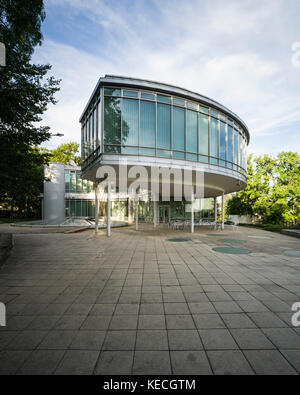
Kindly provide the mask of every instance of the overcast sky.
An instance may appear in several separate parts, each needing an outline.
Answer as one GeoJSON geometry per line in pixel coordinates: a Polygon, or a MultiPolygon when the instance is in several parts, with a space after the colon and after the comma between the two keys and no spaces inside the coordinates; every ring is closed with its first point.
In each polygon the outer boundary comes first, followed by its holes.
{"type": "Polygon", "coordinates": [[[58,105],[50,107],[43,119],[43,123],[50,125],[53,133],[64,133],[64,138],[53,138],[46,144],[50,149],[62,142],[80,141],[80,126],[78,119],[99,77],[108,74],[113,74],[148,79],[172,84],[195,91],[219,101],[241,117],[249,127],[251,140],[248,152],[274,154],[283,150],[300,151],[300,0],[46,0],[46,19],[42,27],[44,38],[43,45],[35,51],[34,62],[45,62],[53,65],[52,75],[62,79],[61,90],[57,95],[58,105]]]}

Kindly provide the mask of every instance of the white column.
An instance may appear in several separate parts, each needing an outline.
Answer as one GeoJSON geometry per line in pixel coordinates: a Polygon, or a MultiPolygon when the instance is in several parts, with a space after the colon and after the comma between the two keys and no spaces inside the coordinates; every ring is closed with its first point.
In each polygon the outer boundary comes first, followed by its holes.
{"type": "Polygon", "coordinates": [[[217,197],[215,197],[214,200],[214,209],[215,223],[217,223],[217,197]]]}
{"type": "Polygon", "coordinates": [[[131,208],[132,202],[130,197],[128,197],[128,224],[131,224],[132,222],[131,208]]]}
{"type": "Polygon", "coordinates": [[[194,233],[194,194],[192,194],[191,199],[191,233],[194,233]]]}
{"type": "Polygon", "coordinates": [[[135,229],[138,230],[138,214],[139,202],[137,199],[135,202],[135,229]]]}
{"type": "Polygon", "coordinates": [[[99,208],[98,191],[98,182],[96,182],[95,185],[95,234],[99,233],[98,232],[99,214],[99,208]]]}
{"type": "Polygon", "coordinates": [[[153,222],[155,228],[157,225],[157,209],[158,203],[159,202],[155,201],[153,203],[153,222]]]}
{"type": "Polygon", "coordinates": [[[222,231],[224,228],[224,192],[222,192],[222,231]]]}
{"type": "Polygon", "coordinates": [[[110,237],[111,235],[111,226],[110,209],[110,197],[111,187],[110,182],[108,182],[107,189],[107,237],[110,237]]]}

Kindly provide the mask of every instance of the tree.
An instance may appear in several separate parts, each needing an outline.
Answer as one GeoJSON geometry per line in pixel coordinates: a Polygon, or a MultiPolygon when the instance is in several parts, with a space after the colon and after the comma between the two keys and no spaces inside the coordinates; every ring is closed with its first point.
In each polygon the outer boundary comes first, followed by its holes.
{"type": "Polygon", "coordinates": [[[56,161],[65,164],[74,164],[81,165],[81,157],[75,154],[79,153],[79,144],[75,142],[71,142],[69,143],[64,143],[59,146],[55,149],[49,151],[49,160],[52,161],[56,161]]]}
{"type": "Polygon", "coordinates": [[[281,152],[274,158],[268,155],[254,157],[251,154],[248,159],[248,174],[247,187],[243,190],[239,192],[228,201],[226,209],[228,214],[233,214],[242,215],[246,214],[251,215],[260,215],[265,223],[281,223],[284,221],[299,221],[300,217],[300,159],[299,154],[291,152],[281,152]]]}
{"type": "Polygon", "coordinates": [[[45,18],[43,0],[0,0],[0,41],[6,45],[6,67],[0,67],[0,153],[1,157],[0,172],[0,202],[6,204],[13,201],[26,201],[29,193],[31,176],[25,170],[32,169],[39,166],[42,158],[35,151],[33,147],[50,138],[50,128],[40,124],[42,114],[46,111],[48,104],[56,104],[54,96],[59,88],[59,81],[47,76],[48,71],[52,68],[48,65],[33,64],[31,60],[34,48],[42,43],[41,24],[45,18]],[[21,188],[21,184],[16,187],[16,183],[27,185],[28,189],[21,188]],[[16,192],[19,191],[20,195],[16,200],[16,192]]]}

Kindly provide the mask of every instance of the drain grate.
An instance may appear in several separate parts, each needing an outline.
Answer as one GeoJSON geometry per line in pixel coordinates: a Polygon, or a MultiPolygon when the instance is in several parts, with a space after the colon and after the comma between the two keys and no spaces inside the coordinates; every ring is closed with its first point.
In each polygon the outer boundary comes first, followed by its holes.
{"type": "Polygon", "coordinates": [[[188,238],[169,238],[171,239],[167,239],[167,241],[172,242],[187,242],[192,240],[188,238]]]}
{"type": "Polygon", "coordinates": [[[232,239],[228,239],[224,238],[226,239],[221,239],[217,240],[220,242],[227,243],[233,243],[240,244],[245,242],[244,240],[232,239]]]}
{"type": "Polygon", "coordinates": [[[211,250],[218,252],[228,254],[246,254],[250,253],[250,251],[245,249],[229,247],[215,247],[211,250]]]}
{"type": "Polygon", "coordinates": [[[285,253],[285,254],[290,256],[299,257],[300,257],[300,250],[288,250],[283,252],[285,253]]]}

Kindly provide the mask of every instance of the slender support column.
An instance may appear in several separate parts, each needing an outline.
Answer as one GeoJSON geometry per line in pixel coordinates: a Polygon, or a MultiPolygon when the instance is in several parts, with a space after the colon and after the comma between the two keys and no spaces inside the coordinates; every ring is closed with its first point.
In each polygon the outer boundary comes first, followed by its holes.
{"type": "Polygon", "coordinates": [[[191,199],[191,233],[194,233],[194,194],[192,194],[191,199]]]}
{"type": "Polygon", "coordinates": [[[138,214],[139,202],[140,201],[136,200],[135,209],[135,229],[138,230],[139,223],[138,222],[138,214]]]}
{"type": "Polygon", "coordinates": [[[108,182],[107,189],[107,237],[110,237],[111,235],[111,222],[110,205],[110,199],[111,187],[110,182],[108,182]]]}
{"type": "Polygon", "coordinates": [[[217,225],[217,197],[215,197],[214,200],[214,210],[215,222],[217,225]]]}
{"type": "Polygon", "coordinates": [[[222,230],[224,230],[224,192],[222,192],[222,230]]]}
{"type": "Polygon", "coordinates": [[[98,182],[96,182],[95,189],[95,234],[98,234],[98,230],[99,216],[99,208],[98,191],[98,182]]]}
{"type": "Polygon", "coordinates": [[[131,224],[132,222],[131,207],[132,209],[131,205],[132,207],[132,201],[130,197],[128,197],[128,223],[131,224]]]}
{"type": "Polygon", "coordinates": [[[159,202],[155,201],[153,203],[153,222],[155,228],[157,225],[157,211],[158,203],[159,202]]]}

